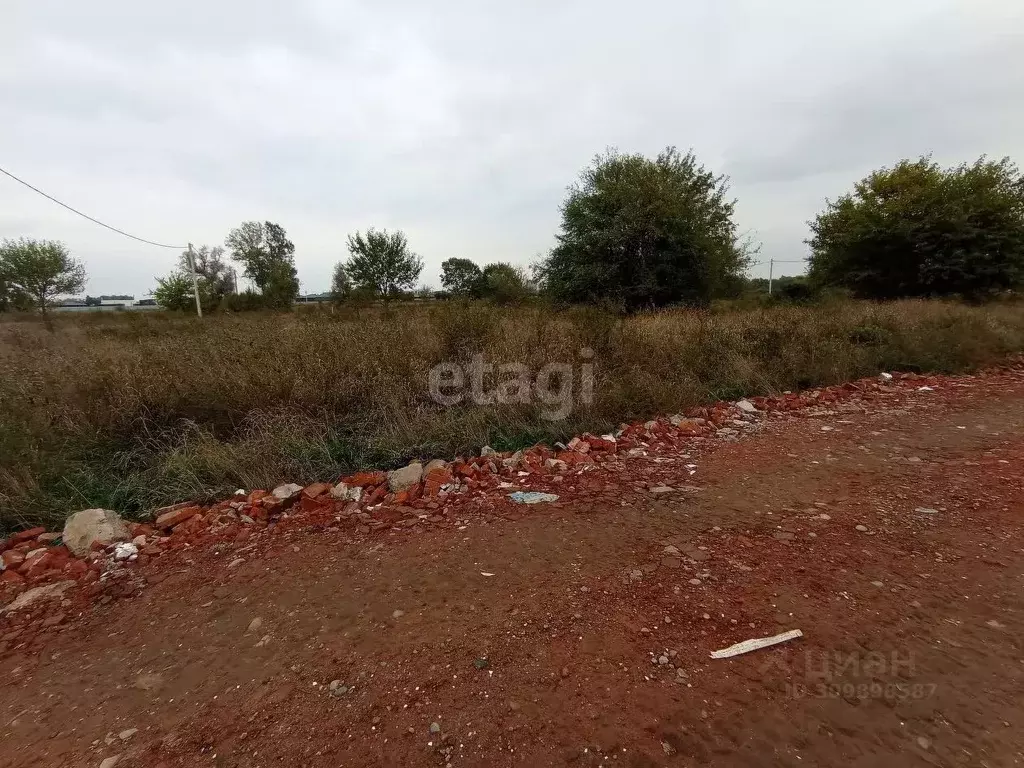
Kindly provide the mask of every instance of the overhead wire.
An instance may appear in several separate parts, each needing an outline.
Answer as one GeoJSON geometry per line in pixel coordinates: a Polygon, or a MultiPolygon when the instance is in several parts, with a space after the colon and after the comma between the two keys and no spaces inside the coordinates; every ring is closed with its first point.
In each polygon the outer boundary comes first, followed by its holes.
{"type": "Polygon", "coordinates": [[[132,239],[152,246],[177,250],[184,250],[189,246],[179,246],[155,242],[132,234],[103,222],[76,209],[41,190],[0,166],[0,172],[55,203],[92,222],[117,233],[132,239]]]}

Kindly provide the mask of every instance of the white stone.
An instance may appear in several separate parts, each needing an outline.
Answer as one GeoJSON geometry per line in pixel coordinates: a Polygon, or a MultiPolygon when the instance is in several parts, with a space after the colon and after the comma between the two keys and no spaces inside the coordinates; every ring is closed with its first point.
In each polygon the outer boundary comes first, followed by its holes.
{"type": "Polygon", "coordinates": [[[737,408],[745,413],[757,413],[757,408],[749,400],[743,399],[736,403],[737,408]]]}
{"type": "Polygon", "coordinates": [[[130,533],[127,526],[116,512],[97,508],[79,511],[69,517],[66,521],[62,536],[63,542],[74,555],[81,557],[87,556],[94,541],[106,546],[115,542],[130,539],[130,533]]]}
{"type": "Polygon", "coordinates": [[[279,485],[273,490],[272,495],[280,500],[285,501],[292,499],[299,495],[303,491],[303,486],[293,483],[279,485]]]}
{"type": "Polygon", "coordinates": [[[423,465],[418,462],[413,462],[406,466],[388,473],[388,487],[391,492],[398,493],[414,486],[422,480],[423,474],[423,465]]]}
{"type": "Polygon", "coordinates": [[[118,561],[124,561],[138,556],[138,549],[136,545],[132,543],[119,543],[115,546],[114,555],[114,559],[118,561]]]}

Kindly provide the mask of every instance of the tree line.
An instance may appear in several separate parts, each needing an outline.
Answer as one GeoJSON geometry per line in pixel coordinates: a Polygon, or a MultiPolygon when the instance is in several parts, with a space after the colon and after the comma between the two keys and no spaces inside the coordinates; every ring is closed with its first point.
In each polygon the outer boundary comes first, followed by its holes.
{"type": "MultiPolygon", "coordinates": [[[[745,278],[757,248],[738,233],[727,178],[707,170],[694,156],[670,147],[654,158],[611,151],[597,157],[569,189],[561,210],[561,230],[550,253],[527,269],[504,263],[481,266],[466,258],[451,257],[442,263],[440,296],[514,303],[540,291],[559,303],[592,303],[629,311],[673,305],[704,306],[714,299],[735,296],[753,283],[745,278]]],[[[840,289],[862,299],[957,296],[973,301],[1020,289],[1024,280],[1024,177],[1011,159],[974,161],[945,169],[926,156],[874,171],[824,208],[810,223],[808,276],[784,283],[786,294],[803,299],[823,289],[840,289]]],[[[282,226],[271,222],[246,222],[230,232],[223,247],[202,246],[182,255],[178,270],[156,282],[155,300],[168,309],[190,309],[194,304],[192,273],[197,276],[201,304],[205,310],[280,309],[292,306],[299,289],[292,244],[282,226]],[[225,254],[241,266],[254,287],[239,293],[225,254]]],[[[348,259],[335,265],[331,288],[334,301],[366,299],[388,302],[411,294],[424,267],[403,232],[371,229],[347,236],[348,259]]],[[[36,306],[43,312],[54,297],[84,288],[84,270],[60,242],[20,239],[0,243],[0,310],[36,306]]]]}

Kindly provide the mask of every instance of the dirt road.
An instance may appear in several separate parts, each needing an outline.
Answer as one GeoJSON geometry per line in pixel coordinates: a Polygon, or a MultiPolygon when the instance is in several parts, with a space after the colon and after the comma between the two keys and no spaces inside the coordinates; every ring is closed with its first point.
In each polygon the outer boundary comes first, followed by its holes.
{"type": "Polygon", "coordinates": [[[26,642],[0,617],[0,766],[110,766],[205,766],[1009,766],[1024,763],[1024,539],[1024,374],[1006,371],[858,399],[828,410],[763,418],[755,433],[738,440],[703,440],[633,458],[561,483],[558,503],[526,507],[470,505],[447,526],[357,535],[345,529],[291,530],[238,546],[197,547],[131,572],[126,597],[92,605],[26,642]],[[710,659],[711,650],[798,627],[804,638],[728,660],[710,659]]]}

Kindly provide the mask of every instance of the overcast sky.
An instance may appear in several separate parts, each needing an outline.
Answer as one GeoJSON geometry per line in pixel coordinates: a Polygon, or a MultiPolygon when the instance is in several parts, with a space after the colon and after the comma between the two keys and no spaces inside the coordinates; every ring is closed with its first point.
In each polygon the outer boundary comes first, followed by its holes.
{"type": "MultiPolygon", "coordinates": [[[[294,242],[303,292],[327,290],[333,264],[345,257],[345,233],[372,226],[404,229],[426,263],[422,282],[438,286],[439,263],[450,256],[527,264],[552,246],[566,187],[595,154],[610,146],[653,155],[667,144],[693,149],[704,164],[731,177],[739,227],[763,245],[759,259],[803,259],[808,218],[872,168],[926,152],[947,164],[987,154],[1024,160],[1024,3],[1019,0],[642,0],[517,0],[375,0],[212,0],[151,3],[134,0],[3,0],[0,47],[0,165],[95,217],[157,242],[221,245],[228,230],[247,218],[280,222],[294,242]]],[[[172,267],[178,252],[141,245],[94,226],[0,175],[0,237],[61,238],[88,267],[90,293],[146,293],[172,267]]],[[[800,272],[800,264],[786,264],[776,274],[800,272]]]]}

